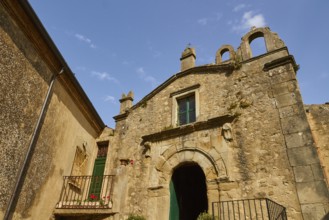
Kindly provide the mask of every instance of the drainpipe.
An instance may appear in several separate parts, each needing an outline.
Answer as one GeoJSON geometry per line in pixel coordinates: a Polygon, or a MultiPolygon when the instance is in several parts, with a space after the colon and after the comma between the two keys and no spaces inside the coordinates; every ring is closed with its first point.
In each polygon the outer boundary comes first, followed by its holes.
{"type": "Polygon", "coordinates": [[[33,152],[34,149],[37,142],[46,112],[49,105],[53,87],[55,81],[57,77],[58,76],[64,72],[64,68],[62,68],[60,72],[54,75],[53,76],[50,83],[44,102],[38,119],[34,130],[31,139],[23,164],[20,169],[15,185],[13,192],[5,213],[4,220],[11,220],[12,218],[13,212],[16,207],[18,199],[18,197],[21,191],[23,184],[33,152]]]}

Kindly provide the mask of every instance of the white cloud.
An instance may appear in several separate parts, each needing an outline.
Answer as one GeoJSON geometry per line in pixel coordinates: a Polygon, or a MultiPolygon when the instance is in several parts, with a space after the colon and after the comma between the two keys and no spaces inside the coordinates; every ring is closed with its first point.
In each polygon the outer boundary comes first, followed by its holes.
{"type": "Polygon", "coordinates": [[[224,16],[223,15],[222,13],[218,13],[214,14],[208,17],[201,18],[197,20],[197,23],[204,26],[210,24],[210,23],[214,23],[220,20],[222,20],[220,19],[224,16]]]}
{"type": "Polygon", "coordinates": [[[115,99],[115,97],[108,95],[104,98],[105,103],[106,102],[109,102],[113,104],[116,104],[115,99]]]}
{"type": "Polygon", "coordinates": [[[241,10],[247,6],[244,4],[238,4],[240,5],[235,6],[233,10],[235,12],[237,12],[241,10]]]}
{"type": "Polygon", "coordinates": [[[91,74],[101,80],[107,80],[112,81],[118,84],[119,82],[116,78],[112,77],[109,73],[105,72],[102,72],[92,71],[91,74]]]}
{"type": "Polygon", "coordinates": [[[197,21],[199,23],[197,24],[203,25],[207,25],[208,21],[208,19],[206,18],[202,18],[197,21]]]}
{"type": "Polygon", "coordinates": [[[137,74],[138,74],[141,79],[148,83],[150,83],[153,88],[156,87],[156,86],[158,83],[156,79],[152,76],[148,75],[145,71],[143,67],[140,67],[136,69],[137,74]]]}
{"type": "Polygon", "coordinates": [[[90,39],[87,37],[83,35],[76,33],[74,36],[80,41],[81,41],[89,45],[89,47],[95,49],[96,47],[96,45],[92,43],[91,39],[90,39]]]}
{"type": "Polygon", "coordinates": [[[247,12],[245,12],[243,16],[242,22],[245,27],[248,28],[255,26],[256,27],[264,27],[266,24],[264,16],[261,14],[259,14],[253,15],[253,12],[251,11],[247,12]]]}
{"type": "Polygon", "coordinates": [[[253,11],[249,11],[244,13],[240,22],[235,22],[232,27],[232,30],[239,32],[242,31],[249,29],[254,26],[257,27],[262,27],[266,26],[266,22],[264,16],[261,14],[254,14],[254,12],[253,11]]]}

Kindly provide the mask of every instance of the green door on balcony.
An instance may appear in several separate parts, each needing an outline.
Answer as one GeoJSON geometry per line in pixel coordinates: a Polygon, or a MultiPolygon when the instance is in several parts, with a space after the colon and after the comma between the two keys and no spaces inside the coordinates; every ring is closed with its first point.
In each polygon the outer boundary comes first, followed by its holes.
{"type": "Polygon", "coordinates": [[[98,157],[100,158],[96,158],[95,161],[92,178],[91,180],[89,192],[89,195],[93,195],[92,194],[98,198],[100,198],[100,194],[101,192],[103,179],[104,171],[105,167],[106,157],[98,157]]]}

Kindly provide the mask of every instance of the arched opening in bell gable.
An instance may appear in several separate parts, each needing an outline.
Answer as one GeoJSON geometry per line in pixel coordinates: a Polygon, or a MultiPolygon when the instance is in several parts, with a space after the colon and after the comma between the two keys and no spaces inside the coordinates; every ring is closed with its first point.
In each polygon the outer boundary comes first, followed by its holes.
{"type": "Polygon", "coordinates": [[[254,57],[267,53],[267,49],[265,40],[264,35],[264,34],[260,32],[261,33],[256,33],[251,36],[250,35],[249,42],[251,53],[251,57],[254,57]]]}
{"type": "Polygon", "coordinates": [[[205,175],[202,169],[197,163],[193,162],[187,162],[189,163],[184,163],[178,166],[174,169],[170,184],[170,220],[196,220],[199,214],[208,210],[208,204],[207,191],[206,180],[205,175]]]}

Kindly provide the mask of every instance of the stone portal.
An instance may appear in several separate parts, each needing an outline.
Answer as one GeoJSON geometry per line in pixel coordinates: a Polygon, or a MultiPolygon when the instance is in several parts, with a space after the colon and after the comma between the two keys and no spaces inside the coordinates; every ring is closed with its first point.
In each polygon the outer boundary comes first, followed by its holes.
{"type": "Polygon", "coordinates": [[[185,163],[175,168],[172,177],[170,184],[170,220],[196,220],[200,213],[208,210],[208,205],[207,192],[206,181],[204,173],[200,166],[196,163],[190,162],[189,163],[185,163]]]}

